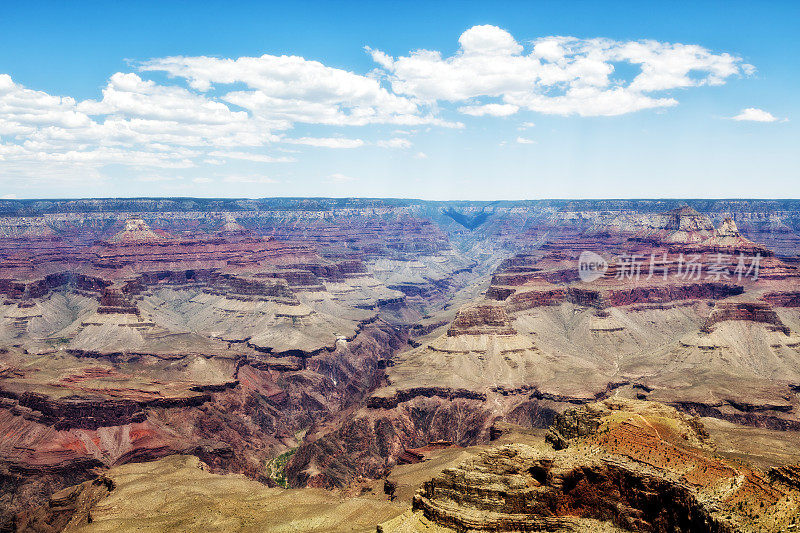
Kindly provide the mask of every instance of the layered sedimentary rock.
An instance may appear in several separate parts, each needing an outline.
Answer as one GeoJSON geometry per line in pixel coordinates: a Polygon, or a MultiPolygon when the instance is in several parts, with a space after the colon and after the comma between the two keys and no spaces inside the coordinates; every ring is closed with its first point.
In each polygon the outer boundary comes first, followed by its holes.
{"type": "Polygon", "coordinates": [[[517,333],[510,325],[508,316],[503,306],[485,303],[473,306],[461,307],[446,334],[450,337],[456,337],[462,335],[512,335],[517,333]]]}
{"type": "Polygon", "coordinates": [[[422,449],[405,450],[411,462],[396,466],[384,481],[359,483],[359,490],[342,499],[343,494],[313,489],[272,489],[237,475],[215,475],[195,457],[175,456],[151,462],[115,466],[93,479],[57,492],[43,505],[18,514],[14,520],[19,531],[136,531],[143,527],[216,531],[253,528],[262,531],[377,531],[385,533],[476,531],[789,531],[797,526],[800,492],[796,483],[797,464],[790,463],[763,471],[738,454],[732,459],[716,447],[717,429],[708,432],[701,421],[652,402],[609,400],[569,410],[557,417],[546,438],[557,447],[549,447],[541,434],[504,423],[495,424],[491,446],[461,449],[440,441],[422,449]]]}
{"type": "Polygon", "coordinates": [[[662,217],[658,232],[648,232],[648,239],[609,239],[608,268],[597,280],[581,281],[577,267],[580,250],[600,249],[597,234],[576,234],[565,244],[553,241],[549,247],[516,255],[500,263],[482,300],[458,307],[446,331],[438,330],[418,340],[415,348],[396,356],[386,371],[385,383],[368,397],[365,405],[344,421],[312,431],[288,466],[295,483],[336,486],[361,476],[377,476],[406,449],[424,446],[432,440],[445,439],[464,445],[487,442],[493,421],[501,418],[531,426],[544,426],[569,405],[586,403],[612,395],[658,399],[695,414],[715,416],[742,423],[778,429],[800,428],[799,405],[794,391],[800,376],[799,316],[789,307],[775,307],[762,300],[789,301],[800,279],[796,268],[740,240],[729,221],[717,232],[707,218],[689,209],[680,209],[662,217]],[[747,249],[741,256],[728,255],[725,263],[715,263],[722,238],[734,237],[738,249],[747,249]],[[676,250],[676,246],[697,246],[698,259],[676,250]],[[740,261],[745,264],[745,271],[735,271],[740,261]]]}
{"type": "Polygon", "coordinates": [[[383,524],[377,529],[382,532],[426,530],[428,523],[454,531],[584,531],[591,530],[731,532],[738,531],[781,530],[796,527],[800,495],[790,468],[776,469],[769,478],[757,469],[718,457],[701,423],[655,403],[609,400],[566,412],[557,419],[551,431],[559,451],[550,451],[536,446],[513,444],[492,448],[454,468],[449,468],[423,485],[413,498],[413,511],[383,524]]]}
{"type": "MultiPolygon", "coordinates": [[[[369,273],[364,252],[386,232],[399,231],[377,222],[363,243],[354,231],[350,250],[331,247],[346,229],[322,237],[326,244],[313,243],[305,227],[300,243],[250,232],[229,216],[221,231],[189,234],[155,229],[140,217],[130,217],[116,233],[101,240],[61,238],[25,242],[25,257],[12,255],[0,260],[0,342],[0,411],[3,520],[15,511],[38,502],[62,486],[88,478],[95,469],[177,453],[195,453],[216,470],[241,472],[264,481],[263,461],[296,445],[306,428],[358,402],[373,385],[380,369],[405,340],[405,330],[386,321],[403,324],[420,316],[402,292],[388,287],[369,273]]],[[[438,234],[427,247],[424,233],[418,246],[391,250],[391,260],[430,258],[446,273],[448,261],[461,265],[457,256],[437,255],[447,245],[438,234]]],[[[451,282],[435,284],[424,262],[411,283],[447,294],[451,282]]],[[[380,258],[384,248],[369,252],[380,258]]]]}
{"type": "Polygon", "coordinates": [[[795,202],[693,201],[690,209],[671,201],[585,201],[501,202],[494,204],[342,199],[205,200],[142,199],[0,202],[0,409],[3,504],[6,514],[46,500],[58,488],[94,477],[91,471],[180,452],[197,455],[214,471],[237,472],[270,483],[266,462],[297,447],[284,470],[288,484],[349,487],[381,476],[418,451],[446,441],[460,447],[488,443],[500,422],[545,428],[565,409],[613,396],[659,400],[690,413],[779,430],[800,429],[797,392],[800,388],[800,316],[797,312],[800,206],[795,202]],[[582,250],[598,253],[609,265],[600,279],[582,282],[577,262],[582,250]]]}
{"type": "Polygon", "coordinates": [[[760,254],[763,256],[770,256],[774,253],[768,248],[758,244],[742,236],[735,222],[732,218],[726,218],[719,227],[715,229],[712,235],[707,239],[702,241],[695,246],[705,252],[711,251],[726,254],[746,254],[751,255],[760,254]]]}
{"type": "Polygon", "coordinates": [[[783,333],[788,336],[792,334],[790,328],[783,324],[780,318],[776,312],[768,303],[760,302],[737,302],[719,302],[717,303],[704,324],[702,330],[707,333],[712,332],[716,324],[727,321],[745,321],[765,324],[772,329],[783,333]]]}

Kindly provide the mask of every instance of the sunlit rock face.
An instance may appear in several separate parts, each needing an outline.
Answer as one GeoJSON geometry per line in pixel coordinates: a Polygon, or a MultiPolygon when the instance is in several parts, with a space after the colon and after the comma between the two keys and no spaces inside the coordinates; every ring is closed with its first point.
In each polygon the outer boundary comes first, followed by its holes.
{"type": "Polygon", "coordinates": [[[720,532],[774,530],[793,524],[800,502],[794,466],[775,469],[766,474],[715,454],[714,446],[701,422],[655,402],[607,401],[570,409],[557,417],[546,438],[556,449],[524,444],[508,444],[492,447],[424,482],[413,498],[412,511],[380,525],[380,532],[425,531],[439,526],[446,531],[690,531],[720,532]]]}
{"type": "Polygon", "coordinates": [[[21,249],[0,260],[0,340],[2,347],[0,423],[5,429],[0,444],[5,472],[4,508],[11,512],[37,500],[61,485],[87,478],[92,469],[179,453],[196,453],[214,470],[242,472],[258,480],[265,460],[294,446],[310,426],[357,403],[374,384],[390,356],[403,345],[408,325],[419,318],[423,303],[405,293],[435,294],[440,301],[464,282],[449,279],[456,270],[467,280],[473,261],[461,256],[431,223],[402,216],[402,221],[387,222],[365,216],[322,224],[299,224],[292,211],[272,228],[245,226],[232,214],[192,214],[163,212],[135,215],[125,212],[94,227],[91,214],[65,217],[64,226],[46,236],[14,233],[7,245],[21,249]],[[387,261],[396,265],[389,280],[379,266],[387,261]]]}
{"type": "Polygon", "coordinates": [[[800,430],[796,392],[800,384],[798,266],[800,206],[790,202],[768,207],[757,203],[706,202],[690,208],[659,201],[502,202],[492,206],[408,201],[297,199],[209,201],[164,199],[3,202],[0,223],[0,495],[5,520],[18,510],[46,501],[56,489],[92,478],[95,470],[182,453],[198,456],[213,472],[237,472],[268,483],[265,462],[296,448],[283,473],[292,486],[345,487],[386,474],[406,452],[444,441],[460,447],[488,442],[498,419],[528,427],[547,427],[566,409],[612,396],[657,400],[694,414],[779,430],[800,430]],[[681,255],[708,263],[725,254],[730,277],[680,277],[676,262],[681,255]],[[587,249],[608,261],[606,274],[589,284],[579,280],[577,259],[587,249]],[[740,255],[748,266],[758,257],[759,277],[736,275],[740,255]],[[642,259],[641,276],[633,277],[626,262],[632,255],[642,259]],[[651,256],[660,270],[648,277],[651,256]]]}
{"type": "MultiPolygon", "coordinates": [[[[439,439],[466,445],[488,442],[493,421],[499,418],[530,426],[544,427],[569,406],[611,396],[653,399],[674,405],[690,413],[779,430],[800,430],[797,397],[800,318],[795,303],[799,271],[789,258],[776,258],[767,249],[742,237],[731,220],[715,228],[708,217],[692,209],[681,208],[659,213],[627,213],[624,218],[632,223],[622,231],[602,233],[590,222],[582,232],[570,224],[543,244],[537,230],[523,225],[514,240],[530,239],[538,247],[519,250],[498,263],[483,294],[451,308],[448,319],[436,329],[426,329],[411,348],[395,356],[382,386],[369,394],[365,406],[339,423],[324,427],[302,445],[287,467],[296,483],[335,487],[362,476],[378,476],[407,449],[417,449],[439,439]],[[582,250],[596,250],[607,258],[608,270],[598,279],[587,283],[578,278],[578,257],[582,250]],[[758,276],[735,274],[740,259],[746,266],[758,263],[758,276]],[[703,267],[686,276],[689,257],[703,267]],[[630,269],[630,257],[638,257],[640,264],[635,276],[630,269]],[[710,270],[720,253],[726,260],[710,270]]],[[[550,223],[549,232],[557,233],[557,227],[550,223]]],[[[490,227],[490,218],[479,227],[490,227]]]]}

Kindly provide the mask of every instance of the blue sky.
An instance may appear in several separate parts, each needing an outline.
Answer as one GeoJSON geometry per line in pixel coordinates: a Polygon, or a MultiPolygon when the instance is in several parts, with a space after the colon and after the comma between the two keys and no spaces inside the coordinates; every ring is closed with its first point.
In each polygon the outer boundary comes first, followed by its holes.
{"type": "Polygon", "coordinates": [[[393,2],[145,2],[127,3],[7,2],[0,18],[0,197],[158,196],[372,196],[441,199],[508,199],[617,197],[799,197],[798,98],[800,39],[796,30],[798,2],[571,2],[393,2]]]}

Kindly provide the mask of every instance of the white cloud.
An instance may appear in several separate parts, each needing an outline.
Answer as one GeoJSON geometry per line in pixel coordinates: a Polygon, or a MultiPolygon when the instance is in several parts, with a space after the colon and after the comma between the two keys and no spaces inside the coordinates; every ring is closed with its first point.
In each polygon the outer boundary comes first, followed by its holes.
{"type": "Polygon", "coordinates": [[[764,110],[756,108],[745,108],[737,115],[731,118],[737,121],[771,122],[775,122],[781,120],[770,113],[764,110]]]}
{"type": "Polygon", "coordinates": [[[379,50],[374,50],[368,46],[363,47],[371,56],[374,61],[383,67],[388,69],[392,67],[393,59],[387,54],[379,50]]]}
{"type": "Polygon", "coordinates": [[[241,146],[261,146],[278,138],[270,132],[270,124],[249,117],[246,112],[232,111],[224,104],[191,93],[180,87],[162,86],[141,79],[138,75],[117,73],[112,76],[99,101],[91,100],[79,102],[67,97],[54,97],[39,91],[33,91],[13,82],[9,76],[0,74],[0,132],[8,141],[0,146],[0,157],[10,161],[44,161],[58,164],[100,166],[110,164],[119,164],[138,167],[187,168],[195,165],[195,159],[203,157],[205,150],[214,147],[241,146]]]}
{"type": "Polygon", "coordinates": [[[197,177],[192,180],[194,183],[199,184],[205,184],[213,182],[214,181],[210,178],[204,177],[197,177]]]}
{"type": "Polygon", "coordinates": [[[359,139],[355,139],[334,137],[323,138],[305,137],[292,139],[282,139],[282,142],[286,143],[318,147],[333,148],[339,148],[348,149],[360,147],[365,144],[363,140],[359,139]]]}
{"type": "Polygon", "coordinates": [[[428,155],[426,153],[422,152],[417,152],[414,156],[415,159],[428,159],[428,155]]]}
{"type": "Polygon", "coordinates": [[[523,49],[508,32],[492,25],[477,25],[463,32],[459,39],[459,43],[464,54],[489,55],[497,55],[501,56],[514,55],[521,53],[523,49]]]}
{"type": "Polygon", "coordinates": [[[636,41],[616,41],[608,39],[580,39],[573,37],[545,37],[536,39],[527,53],[508,31],[492,26],[476,26],[464,32],[459,39],[460,50],[450,57],[443,57],[439,51],[417,50],[406,56],[392,58],[375,50],[369,51],[386,73],[395,93],[425,101],[471,102],[458,109],[466,114],[505,116],[513,114],[518,108],[548,114],[594,116],[613,116],[645,109],[669,107],[678,103],[675,98],[653,93],[694,86],[723,84],[730,76],[751,74],[754,69],[739,58],[726,53],[717,54],[697,45],[672,44],[650,40],[636,41]],[[615,64],[626,63],[639,69],[639,73],[629,80],[615,78],[615,64]],[[480,102],[486,98],[502,100],[502,104],[480,102]]]}
{"type": "Polygon", "coordinates": [[[17,195],[15,194],[6,194],[2,196],[2,199],[7,200],[13,199],[17,199],[17,195]]]}
{"type": "MultiPolygon", "coordinates": [[[[163,71],[172,76],[187,79],[191,87],[200,91],[209,91],[212,87],[223,91],[225,85],[241,83],[248,89],[233,91],[222,96],[223,100],[245,108],[261,119],[334,125],[363,125],[376,123],[453,125],[427,114],[411,99],[395,94],[381,86],[380,81],[374,78],[335,68],[297,56],[277,56],[266,54],[259,57],[242,57],[235,59],[178,56],[156,59],[143,63],[139,69],[143,71],[163,71]]],[[[371,54],[376,61],[383,61],[385,54],[377,52],[371,54]]]]}
{"type": "Polygon", "coordinates": [[[535,123],[531,122],[524,122],[517,128],[521,130],[535,127],[535,123]]]}
{"type": "MultiPolygon", "coordinates": [[[[231,160],[265,163],[290,162],[296,159],[264,154],[295,145],[329,148],[355,148],[368,145],[411,150],[413,140],[400,137],[431,127],[463,128],[465,124],[441,118],[440,107],[449,102],[464,115],[506,117],[525,111],[563,115],[608,116],[677,105],[677,99],[667,91],[705,85],[721,85],[731,77],[751,74],[754,68],[731,54],[712,52],[700,46],[647,40],[625,41],[551,36],[523,42],[497,26],[483,25],[467,29],[459,38],[459,50],[450,56],[432,50],[416,50],[396,58],[380,50],[365,48],[379,68],[364,75],[291,55],[229,58],[175,56],[155,59],[138,65],[138,72],[113,72],[98,97],[81,101],[24,87],[6,74],[0,74],[0,154],[4,176],[11,179],[58,180],[102,179],[107,165],[122,165],[142,170],[136,175],[157,176],[160,170],[222,165],[231,160]],[[312,129],[293,139],[288,133],[298,123],[339,127],[392,124],[394,138],[376,139],[363,132],[357,139],[312,129]],[[166,73],[173,80],[147,79],[151,72],[166,73]],[[626,77],[632,66],[636,73],[626,77]]],[[[732,119],[773,122],[780,119],[763,110],[748,108],[732,119]]]]}
{"type": "MultiPolygon", "coordinates": [[[[394,94],[382,86],[378,80],[297,57],[263,56],[259,58],[220,59],[210,58],[168,58],[154,60],[142,66],[141,71],[160,70],[189,81],[190,88],[147,80],[137,73],[115,73],[110,77],[99,98],[79,102],[72,98],[56,96],[23,87],[6,74],[0,74],[0,157],[5,162],[40,162],[72,168],[74,174],[111,164],[137,167],[188,168],[199,164],[218,165],[231,158],[262,163],[289,162],[293,158],[272,156],[241,150],[246,147],[257,148],[280,141],[283,136],[273,132],[291,129],[295,122],[341,125],[378,124],[464,126],[437,118],[410,98],[394,94]],[[248,90],[205,92],[230,83],[243,84],[248,90]]],[[[362,139],[304,137],[284,142],[331,148],[353,148],[366,144],[362,139]]],[[[13,165],[5,168],[17,172],[24,167],[13,165]]]]}
{"type": "Polygon", "coordinates": [[[530,139],[526,138],[519,136],[521,137],[517,137],[516,142],[519,144],[535,144],[536,142],[537,141],[530,139]]]}
{"type": "Polygon", "coordinates": [[[475,106],[465,106],[458,108],[458,111],[465,114],[475,116],[484,116],[486,115],[499,117],[503,117],[512,115],[519,111],[519,107],[515,105],[490,103],[490,104],[475,106]]]}
{"type": "Polygon", "coordinates": [[[412,142],[407,139],[397,137],[386,140],[381,140],[377,141],[377,145],[384,148],[403,149],[407,149],[412,146],[412,142]]]}
{"type": "Polygon", "coordinates": [[[145,119],[173,121],[185,123],[210,124],[229,124],[233,122],[247,122],[249,118],[246,112],[238,111],[231,111],[225,104],[208,99],[201,95],[196,95],[181,87],[159,85],[152,81],[145,81],[135,74],[116,73],[112,75],[107,86],[103,90],[103,99],[99,101],[88,100],[77,104],[78,111],[91,115],[107,115],[111,114],[134,117],[145,119]]]}
{"type": "Polygon", "coordinates": [[[76,101],[70,97],[53,96],[45,92],[28,89],[14,82],[8,74],[0,74],[0,135],[13,135],[30,133],[40,127],[75,128],[87,127],[91,122],[88,116],[76,110],[76,101]]]}

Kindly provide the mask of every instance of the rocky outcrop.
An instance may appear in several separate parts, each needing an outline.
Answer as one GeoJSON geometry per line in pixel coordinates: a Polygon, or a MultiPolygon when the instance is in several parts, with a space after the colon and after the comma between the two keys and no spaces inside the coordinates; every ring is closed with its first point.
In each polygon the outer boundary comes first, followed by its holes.
{"type": "Polygon", "coordinates": [[[447,333],[451,337],[462,335],[483,335],[487,334],[500,335],[512,335],[517,332],[510,326],[508,316],[503,306],[490,303],[467,306],[460,308],[447,333]]]}
{"type": "Polygon", "coordinates": [[[529,444],[508,444],[491,448],[457,466],[446,469],[422,485],[413,498],[413,512],[379,525],[379,532],[422,531],[430,525],[457,531],[590,531],[694,531],[719,532],[778,530],[794,523],[800,500],[793,467],[771,470],[771,482],[759,472],[739,462],[728,461],[715,454],[701,423],[665,406],[648,402],[610,400],[570,410],[558,417],[549,434],[558,436],[556,451],[529,444]]]}
{"type": "Polygon", "coordinates": [[[743,288],[735,284],[719,282],[704,282],[700,283],[687,283],[633,287],[621,289],[609,289],[603,293],[603,300],[610,306],[618,306],[648,303],[665,303],[675,301],[691,299],[697,300],[702,299],[716,300],[742,294],[743,288]]]}
{"type": "Polygon", "coordinates": [[[610,458],[584,462],[554,454],[543,454],[526,445],[507,445],[486,452],[473,461],[456,468],[446,470],[439,476],[425,483],[414,497],[413,507],[434,523],[460,531],[579,531],[587,527],[586,519],[608,521],[626,530],[653,531],[733,532],[734,530],[702,505],[689,486],[665,479],[636,465],[614,460],[610,458]]]}
{"type": "Polygon", "coordinates": [[[151,243],[165,240],[165,237],[153,231],[147,223],[142,219],[137,217],[126,220],[124,229],[110,238],[108,242],[115,243],[151,243]]]}
{"type": "Polygon", "coordinates": [[[688,252],[714,253],[732,255],[746,255],[750,256],[759,255],[763,257],[769,257],[774,255],[770,249],[764,246],[757,244],[741,235],[735,222],[732,218],[727,217],[708,239],[684,248],[688,252]]]}
{"type": "MultiPolygon", "coordinates": [[[[60,389],[71,388],[84,396],[78,399],[52,397],[53,388],[34,374],[27,382],[24,373],[7,372],[5,377],[17,380],[12,387],[37,387],[43,392],[9,393],[0,405],[0,458],[0,498],[6,511],[0,518],[8,520],[9,514],[40,502],[55,490],[90,477],[92,470],[133,461],[146,461],[176,453],[196,454],[215,471],[244,473],[255,479],[262,475],[263,462],[286,447],[296,445],[295,434],[315,422],[347,409],[372,387],[388,356],[402,344],[404,339],[388,325],[372,323],[345,344],[340,342],[335,351],[309,356],[300,367],[269,365],[259,368],[250,364],[250,357],[240,356],[231,382],[202,380],[162,383],[172,375],[163,369],[159,374],[163,394],[148,390],[144,371],[136,378],[143,390],[104,388],[104,379],[114,383],[127,378],[107,365],[104,371],[87,369],[60,380],[60,389]]],[[[199,367],[208,365],[184,356],[173,363],[180,367],[199,367]]]]}
{"type": "Polygon", "coordinates": [[[20,513],[15,517],[13,527],[15,531],[31,533],[58,531],[87,525],[92,522],[91,511],[92,507],[105,498],[117,486],[112,479],[102,475],[90,481],[66,488],[53,494],[43,506],[20,513]]]}
{"type": "Polygon", "coordinates": [[[779,482],[790,486],[796,489],[800,490],[800,465],[787,465],[785,466],[769,468],[768,477],[773,481],[779,482]]]}
{"type": "MultiPolygon", "coordinates": [[[[563,288],[554,288],[538,290],[534,288],[529,290],[514,292],[505,298],[498,298],[506,301],[506,307],[511,312],[522,311],[544,306],[558,305],[568,300],[568,293],[570,297],[575,295],[574,291],[569,291],[563,288]]],[[[490,287],[487,297],[491,298],[493,294],[497,294],[495,287],[490,287]]]]}
{"type": "Polygon", "coordinates": [[[376,523],[393,517],[401,512],[397,504],[383,500],[371,494],[343,498],[338,494],[312,489],[289,490],[268,486],[236,474],[219,475],[209,471],[209,466],[193,456],[177,455],[151,462],[115,466],[100,476],[57,493],[41,506],[17,515],[15,530],[21,533],[50,533],[57,531],[90,533],[108,531],[123,533],[154,529],[225,533],[232,531],[257,531],[267,533],[302,531],[310,533],[342,533],[373,530],[376,523]]]}
{"type": "Polygon", "coordinates": [[[572,286],[557,288],[532,286],[503,292],[503,287],[490,287],[486,297],[504,301],[509,312],[517,312],[547,306],[557,305],[567,302],[588,307],[614,307],[638,304],[660,304],[683,300],[720,299],[741,294],[745,291],[742,286],[731,283],[710,281],[698,282],[662,283],[644,281],[633,286],[599,286],[595,288],[572,286]]]}
{"type": "Polygon", "coordinates": [[[780,319],[775,311],[768,303],[762,302],[718,302],[706,320],[702,327],[702,331],[710,333],[718,323],[726,321],[750,321],[769,325],[773,330],[781,332],[788,336],[790,334],[790,330],[780,319]]]}
{"type": "Polygon", "coordinates": [[[762,299],[777,307],[800,307],[800,291],[787,291],[783,292],[771,292],[765,293],[762,297],[762,299]]]}

